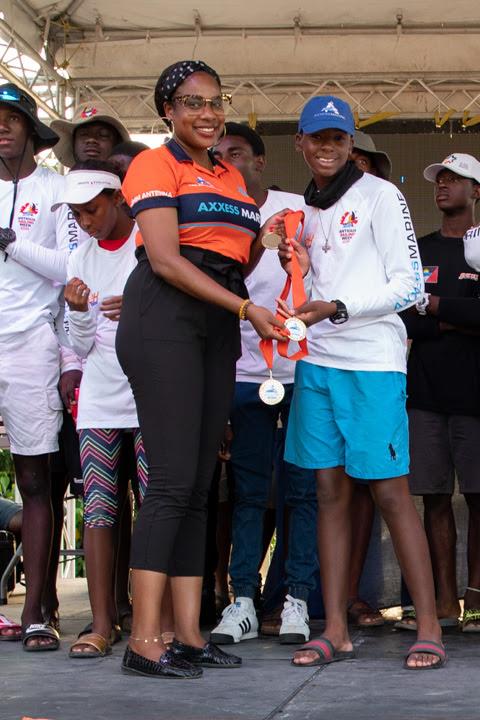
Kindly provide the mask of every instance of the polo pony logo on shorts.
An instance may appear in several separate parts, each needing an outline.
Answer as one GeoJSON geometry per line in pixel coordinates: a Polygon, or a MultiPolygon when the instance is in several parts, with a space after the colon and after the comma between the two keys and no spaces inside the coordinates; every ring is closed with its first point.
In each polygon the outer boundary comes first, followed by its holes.
{"type": "Polygon", "coordinates": [[[81,117],[85,119],[91,118],[91,117],[95,116],[98,112],[98,110],[93,106],[87,106],[82,110],[81,115],[81,117]]]}
{"type": "Polygon", "coordinates": [[[350,242],[356,234],[358,221],[358,216],[356,212],[352,210],[353,211],[346,211],[342,216],[340,220],[340,229],[339,233],[343,244],[346,244],[350,242]]]}

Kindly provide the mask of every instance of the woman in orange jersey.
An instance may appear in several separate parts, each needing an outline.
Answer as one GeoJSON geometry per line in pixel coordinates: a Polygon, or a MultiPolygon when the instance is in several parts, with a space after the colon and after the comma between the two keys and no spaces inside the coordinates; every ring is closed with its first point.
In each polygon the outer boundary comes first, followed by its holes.
{"type": "Polygon", "coordinates": [[[224,130],[225,100],[217,73],[201,61],[182,61],[167,68],[158,79],[155,92],[156,108],[172,129],[173,139],[158,149],[146,151],[133,160],[122,188],[140,229],[137,266],[126,285],[117,337],[117,353],[133,389],[149,467],[149,485],[135,528],[132,543],[132,569],[133,618],[132,631],[122,666],[124,670],[159,677],[200,677],[203,667],[240,666],[241,659],[223,652],[211,643],[206,644],[198,628],[204,556],[207,494],[233,395],[236,361],[240,354],[239,320],[251,322],[260,337],[281,339],[280,324],[271,312],[250,302],[243,280],[245,266],[254,265],[261,252],[260,216],[254,201],[247,194],[242,176],[234,167],[216,161],[209,149],[217,143],[224,130]],[[175,640],[168,651],[161,642],[160,610],[167,577],[171,582],[175,619],[175,640]]]}

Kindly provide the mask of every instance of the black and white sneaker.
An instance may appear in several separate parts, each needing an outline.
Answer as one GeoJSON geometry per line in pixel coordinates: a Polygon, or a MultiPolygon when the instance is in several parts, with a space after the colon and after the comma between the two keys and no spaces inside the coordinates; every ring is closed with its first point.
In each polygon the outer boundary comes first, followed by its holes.
{"type": "Polygon", "coordinates": [[[235,602],[230,604],[223,610],[221,621],[212,631],[210,637],[211,642],[218,644],[230,644],[237,643],[243,640],[252,639],[258,637],[258,622],[252,598],[238,597],[235,602]]]}

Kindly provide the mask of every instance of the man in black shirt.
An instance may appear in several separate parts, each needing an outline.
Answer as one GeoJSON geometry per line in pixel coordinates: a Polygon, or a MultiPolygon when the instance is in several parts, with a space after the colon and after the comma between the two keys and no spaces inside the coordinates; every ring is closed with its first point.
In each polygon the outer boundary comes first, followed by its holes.
{"type": "Polygon", "coordinates": [[[437,613],[442,625],[456,625],[460,611],[456,580],[456,529],[451,502],[456,474],[469,511],[468,556],[468,585],[465,595],[463,632],[480,632],[480,292],[479,276],[467,264],[464,256],[463,235],[474,223],[475,202],[480,196],[480,163],[470,155],[454,153],[441,162],[425,168],[424,177],[434,184],[435,201],[442,214],[441,229],[418,240],[423,266],[426,293],[422,302],[404,314],[404,319],[412,344],[408,364],[407,386],[409,415],[411,464],[410,485],[412,494],[423,495],[425,526],[429,543],[436,586],[437,613]]]}

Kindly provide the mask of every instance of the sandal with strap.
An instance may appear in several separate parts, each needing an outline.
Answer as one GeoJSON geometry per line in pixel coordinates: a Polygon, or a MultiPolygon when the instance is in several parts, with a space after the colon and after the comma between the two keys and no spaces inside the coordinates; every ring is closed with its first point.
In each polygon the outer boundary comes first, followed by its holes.
{"type": "Polygon", "coordinates": [[[292,658],[291,663],[298,667],[310,667],[328,664],[339,661],[355,659],[355,651],[342,651],[336,650],[332,643],[326,637],[322,636],[317,640],[313,640],[300,647],[296,652],[303,651],[313,651],[318,656],[314,659],[306,663],[298,663],[292,658]]]}
{"type": "Polygon", "coordinates": [[[0,613],[0,641],[21,641],[22,637],[22,629],[20,625],[9,619],[4,615],[0,613]],[[4,631],[10,631],[7,633],[4,631]]]}
{"type": "Polygon", "coordinates": [[[60,644],[60,637],[58,632],[52,627],[46,623],[38,623],[36,624],[31,624],[22,631],[22,639],[23,649],[27,652],[53,651],[58,649],[60,644]],[[46,638],[52,641],[48,643],[29,645],[28,641],[33,638],[46,638]]]}
{"type": "Polygon", "coordinates": [[[81,634],[77,641],[70,647],[69,656],[71,658],[77,659],[106,657],[112,653],[112,649],[109,641],[100,634],[91,632],[93,633],[81,634]],[[86,646],[92,648],[92,650],[86,650],[81,646],[86,646]],[[74,649],[78,647],[78,651],[74,649]]]}
{"type": "Polygon", "coordinates": [[[444,666],[447,661],[447,656],[444,644],[429,640],[423,641],[421,640],[414,643],[409,649],[405,658],[404,665],[405,669],[417,671],[438,669],[444,666]],[[421,666],[414,666],[408,665],[408,658],[413,654],[427,654],[439,658],[439,661],[433,664],[421,666]]]}
{"type": "MultiPolygon", "coordinates": [[[[114,645],[122,641],[122,630],[119,625],[115,624],[112,628],[109,640],[110,645],[114,645]]],[[[79,639],[83,636],[93,633],[93,622],[89,622],[78,635],[77,638],[79,639]]]]}

